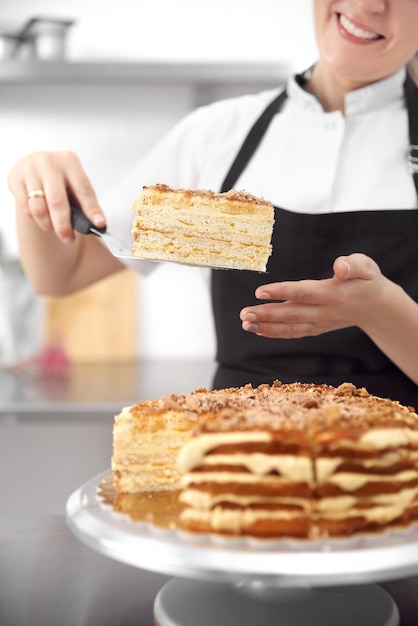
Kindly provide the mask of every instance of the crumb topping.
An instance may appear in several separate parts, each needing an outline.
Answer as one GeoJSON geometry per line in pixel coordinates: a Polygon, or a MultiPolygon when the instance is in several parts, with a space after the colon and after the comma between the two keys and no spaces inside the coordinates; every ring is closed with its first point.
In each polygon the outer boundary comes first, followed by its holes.
{"type": "Polygon", "coordinates": [[[418,417],[412,408],[403,406],[399,402],[371,395],[363,388],[357,388],[348,382],[336,387],[306,383],[296,383],[284,384],[276,380],[272,386],[265,384],[255,388],[249,385],[243,387],[209,391],[204,388],[197,389],[190,394],[174,394],[149,402],[141,402],[130,410],[139,415],[161,413],[171,410],[180,412],[192,421],[201,418],[195,432],[206,432],[244,430],[297,430],[302,431],[308,429],[311,433],[342,429],[363,432],[371,428],[395,428],[403,427],[418,430],[418,417]]]}
{"type": "Polygon", "coordinates": [[[226,192],[219,193],[206,189],[189,189],[183,188],[175,189],[165,184],[159,183],[151,186],[144,186],[142,190],[151,190],[162,193],[172,193],[190,196],[200,196],[215,200],[218,199],[227,199],[233,201],[246,202],[260,205],[273,206],[271,202],[261,197],[257,197],[250,193],[244,190],[238,190],[232,189],[226,192]]]}

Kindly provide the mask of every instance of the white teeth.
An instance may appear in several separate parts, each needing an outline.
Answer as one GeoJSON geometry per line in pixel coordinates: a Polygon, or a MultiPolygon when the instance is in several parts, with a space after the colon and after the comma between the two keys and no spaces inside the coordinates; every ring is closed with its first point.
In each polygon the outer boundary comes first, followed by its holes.
{"type": "Polygon", "coordinates": [[[360,38],[367,39],[371,40],[379,38],[379,35],[368,32],[354,26],[344,15],[340,15],[340,23],[348,33],[360,38]]]}

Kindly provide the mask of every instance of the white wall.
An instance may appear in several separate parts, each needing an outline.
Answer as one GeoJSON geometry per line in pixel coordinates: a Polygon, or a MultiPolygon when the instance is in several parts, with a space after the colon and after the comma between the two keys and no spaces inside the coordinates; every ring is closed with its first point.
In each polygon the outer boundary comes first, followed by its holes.
{"type": "MultiPolygon", "coordinates": [[[[315,49],[311,29],[311,0],[212,0],[206,3],[199,0],[74,0],[70,3],[53,0],[38,0],[35,13],[33,0],[4,0],[0,4],[0,30],[14,30],[29,18],[37,16],[59,16],[78,19],[70,31],[67,56],[71,60],[216,60],[283,61],[293,69],[302,69],[315,59],[315,49]]],[[[143,155],[152,144],[193,106],[193,93],[188,86],[100,85],[0,85],[0,230],[8,257],[18,256],[14,225],[13,201],[6,187],[6,174],[17,159],[28,152],[41,149],[72,149],[78,153],[99,195],[107,191],[130,165],[143,155]]],[[[163,265],[147,279],[141,279],[138,355],[145,358],[211,358],[214,353],[214,339],[206,275],[196,269],[163,265]],[[178,298],[180,284],[182,293],[190,293],[187,302],[178,298]]]]}
{"type": "Polygon", "coordinates": [[[3,0],[0,4],[0,25],[14,28],[30,17],[41,16],[57,16],[77,20],[70,30],[69,53],[71,58],[130,59],[155,59],[268,60],[277,59],[302,65],[311,60],[313,41],[311,26],[311,0],[70,0],[11,0],[3,0]]]}

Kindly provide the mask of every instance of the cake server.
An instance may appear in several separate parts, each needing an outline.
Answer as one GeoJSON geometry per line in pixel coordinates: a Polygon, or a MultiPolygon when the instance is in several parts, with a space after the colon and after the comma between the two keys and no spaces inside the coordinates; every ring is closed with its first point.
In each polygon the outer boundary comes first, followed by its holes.
{"type": "Polygon", "coordinates": [[[71,211],[71,220],[74,230],[82,234],[93,234],[101,238],[113,256],[120,258],[126,258],[140,260],[138,257],[133,257],[131,249],[130,249],[115,238],[112,234],[108,232],[106,226],[100,227],[95,226],[77,206],[70,205],[71,211]]]}
{"type": "MultiPolygon", "coordinates": [[[[182,265],[196,266],[219,270],[230,270],[241,271],[236,268],[217,266],[198,265],[191,263],[185,263],[174,260],[142,258],[137,256],[133,256],[132,251],[129,247],[123,244],[107,230],[106,225],[102,227],[95,226],[79,208],[70,203],[71,213],[71,220],[74,230],[82,234],[93,234],[101,238],[113,256],[120,258],[158,262],[176,263],[182,265]]],[[[264,271],[257,271],[257,273],[263,274],[268,273],[264,271]]]]}

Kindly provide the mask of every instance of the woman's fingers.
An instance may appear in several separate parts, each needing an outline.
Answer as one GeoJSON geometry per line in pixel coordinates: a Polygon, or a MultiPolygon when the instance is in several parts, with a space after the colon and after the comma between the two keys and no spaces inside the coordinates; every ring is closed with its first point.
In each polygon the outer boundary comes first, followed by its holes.
{"type": "Polygon", "coordinates": [[[43,230],[50,230],[51,226],[44,197],[42,178],[38,173],[32,159],[22,159],[16,165],[10,173],[8,177],[9,188],[15,198],[17,209],[32,217],[37,222],[39,227],[43,230]]]}
{"type": "Polygon", "coordinates": [[[46,200],[53,229],[63,242],[69,244],[74,240],[74,233],[71,222],[70,203],[70,198],[81,208],[88,218],[98,226],[104,225],[105,218],[98,204],[96,196],[92,186],[82,167],[80,162],[75,154],[71,152],[62,152],[57,154],[51,153],[44,155],[41,161],[42,175],[44,180],[46,200]],[[96,219],[98,214],[101,219],[96,219]]]}
{"type": "Polygon", "coordinates": [[[322,281],[308,280],[291,282],[273,283],[259,287],[256,291],[256,297],[265,300],[274,300],[274,302],[261,304],[243,308],[240,314],[243,330],[269,337],[299,337],[319,333],[319,323],[322,312],[322,305],[327,297],[330,279],[322,281]]]}
{"type": "Polygon", "coordinates": [[[321,301],[324,297],[325,291],[328,288],[330,279],[323,280],[310,280],[292,281],[277,283],[273,283],[261,286],[256,290],[255,295],[258,299],[263,300],[288,301],[291,300],[297,302],[309,304],[321,301]]]}
{"type": "Polygon", "coordinates": [[[318,318],[318,311],[316,306],[296,304],[290,302],[258,305],[254,308],[243,309],[240,314],[243,330],[268,337],[294,338],[314,334],[316,328],[319,333],[318,318]]]}
{"type": "Polygon", "coordinates": [[[64,243],[69,244],[74,240],[74,234],[71,222],[70,206],[69,201],[69,191],[67,179],[68,175],[65,153],[47,153],[42,155],[38,163],[38,167],[41,174],[44,186],[46,205],[47,209],[53,229],[57,235],[64,243]]]}
{"type": "Polygon", "coordinates": [[[31,216],[38,225],[40,229],[46,232],[51,231],[53,227],[51,221],[46,198],[45,196],[33,196],[30,194],[34,191],[43,191],[40,183],[36,186],[30,186],[27,197],[26,205],[28,214],[31,216]]]}
{"type": "Polygon", "coordinates": [[[65,169],[67,185],[83,212],[95,225],[99,227],[105,224],[105,217],[98,203],[95,191],[80,162],[75,154],[71,152],[65,152],[62,156],[65,165],[65,169]]]}
{"type": "Polygon", "coordinates": [[[64,243],[70,244],[74,239],[74,233],[71,222],[70,205],[70,198],[79,206],[90,220],[99,227],[105,225],[105,217],[97,201],[95,192],[76,155],[71,152],[40,152],[29,155],[18,162],[9,175],[9,187],[16,199],[16,206],[34,220],[42,231],[53,230],[64,243]]]}

